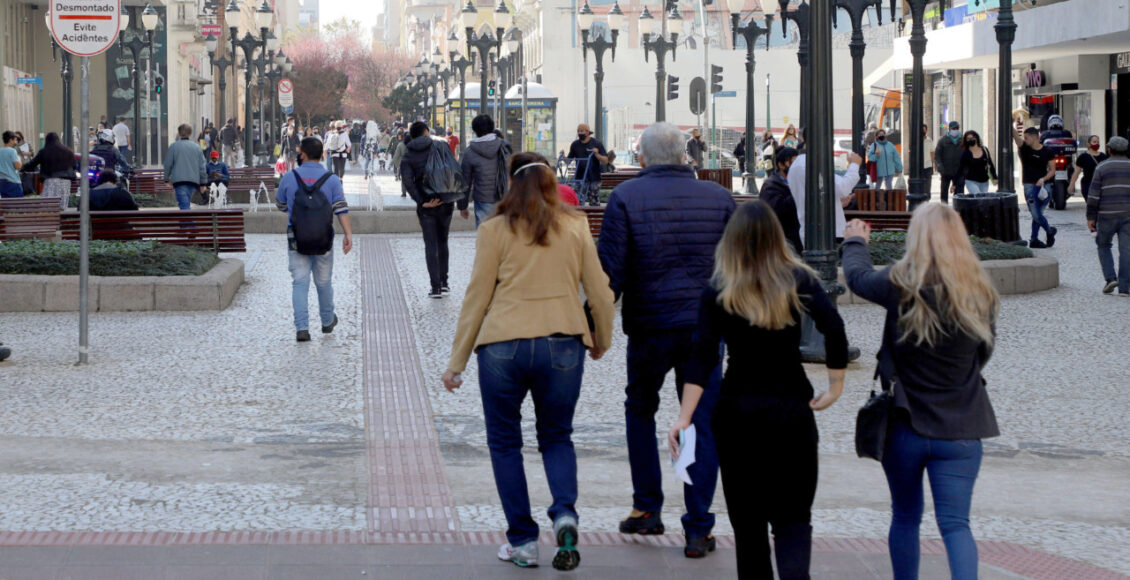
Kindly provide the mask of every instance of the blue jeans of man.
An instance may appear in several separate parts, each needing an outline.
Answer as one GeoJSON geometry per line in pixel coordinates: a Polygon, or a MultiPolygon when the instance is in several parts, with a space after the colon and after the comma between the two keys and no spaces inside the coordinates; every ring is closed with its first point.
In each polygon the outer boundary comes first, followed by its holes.
{"type": "Polygon", "coordinates": [[[919,530],[924,508],[922,476],[924,470],[928,474],[939,529],[946,547],[951,576],[955,580],[977,579],[978,551],[968,523],[973,490],[982,458],[982,444],[979,439],[945,440],[924,437],[913,431],[902,413],[896,411],[888,436],[882,463],[891,493],[893,514],[889,534],[890,555],[895,580],[914,580],[918,578],[920,555],[919,530]]]}
{"type": "Polygon", "coordinates": [[[485,419],[486,437],[497,488],[508,526],[506,536],[510,545],[517,546],[538,539],[538,526],[532,517],[522,453],[521,406],[528,392],[532,397],[535,411],[537,440],[553,502],[547,511],[551,521],[566,515],[577,518],[575,505],[578,494],[576,453],[571,438],[574,414],[581,386],[586,349],[580,338],[551,336],[494,343],[481,347],[478,352],[479,379],[485,419]]]}
{"type": "Polygon", "coordinates": [[[320,318],[323,326],[329,326],[334,321],[334,294],[332,285],[333,257],[333,250],[322,255],[303,255],[292,249],[289,253],[289,267],[292,277],[292,303],[296,330],[309,330],[308,300],[311,275],[317,290],[320,318]]]}
{"type": "MultiPolygon", "coordinates": [[[[685,370],[693,340],[693,327],[653,331],[629,337],[627,351],[628,381],[625,406],[628,452],[634,492],[633,508],[645,512],[659,513],[663,507],[662,471],[657,444],[655,415],[660,403],[659,394],[669,371],[674,370],[678,398],[682,397],[685,370]]],[[[693,485],[684,485],[684,498],[687,512],[681,519],[685,531],[690,537],[706,537],[715,525],[715,516],[710,510],[718,479],[719,467],[711,423],[715,405],[719,395],[722,374],[720,364],[712,375],[692,419],[696,432],[696,461],[687,469],[693,485]]]]}
{"type": "Polygon", "coordinates": [[[22,184],[5,180],[0,180],[0,198],[18,198],[24,196],[22,184]]]}
{"type": "Polygon", "coordinates": [[[1109,282],[1117,280],[1119,284],[1118,293],[1130,293],[1130,217],[1104,218],[1100,217],[1096,223],[1096,241],[1100,263],[1105,281],[1109,282]],[[1113,242],[1116,237],[1118,241],[1119,257],[1119,267],[1115,270],[1112,248],[1113,242]]]}
{"type": "Polygon", "coordinates": [[[476,224],[476,229],[480,226],[482,222],[487,220],[494,212],[494,203],[488,203],[474,202],[474,209],[476,224]]]}
{"type": "Polygon", "coordinates": [[[1034,184],[1024,184],[1025,199],[1032,218],[1031,235],[1032,240],[1038,239],[1040,228],[1044,228],[1045,232],[1050,232],[1050,226],[1046,218],[1044,213],[1051,200],[1050,193],[1047,185],[1041,187],[1034,184]],[[1038,199],[1042,188],[1046,194],[1043,200],[1038,199]]]}
{"type": "Polygon", "coordinates": [[[199,191],[199,187],[195,185],[175,185],[174,190],[175,196],[180,210],[187,210],[191,209],[191,201],[194,194],[199,191]]]}
{"type": "Polygon", "coordinates": [[[119,152],[123,159],[132,164],[133,162],[130,153],[130,148],[127,146],[119,146],[118,148],[119,152]]]}

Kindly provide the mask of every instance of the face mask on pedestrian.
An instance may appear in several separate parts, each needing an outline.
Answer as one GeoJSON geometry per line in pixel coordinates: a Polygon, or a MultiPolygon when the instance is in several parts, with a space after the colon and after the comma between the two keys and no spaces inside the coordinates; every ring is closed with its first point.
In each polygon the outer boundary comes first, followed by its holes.
{"type": "Polygon", "coordinates": [[[886,136],[884,135],[878,135],[877,138],[878,141],[883,142],[886,140],[886,136]]]}
{"type": "Polygon", "coordinates": [[[1095,143],[1093,143],[1088,145],[1092,151],[1099,151],[1101,146],[1101,144],[1095,143]]]}
{"type": "Polygon", "coordinates": [[[967,139],[965,143],[966,143],[966,145],[970,147],[978,145],[977,141],[974,139],[967,139]]]}
{"type": "Polygon", "coordinates": [[[960,136],[960,130],[949,130],[949,135],[954,138],[959,138],[960,136]]]}
{"type": "Polygon", "coordinates": [[[586,138],[587,134],[588,133],[578,132],[578,139],[583,141],[586,138]]]}

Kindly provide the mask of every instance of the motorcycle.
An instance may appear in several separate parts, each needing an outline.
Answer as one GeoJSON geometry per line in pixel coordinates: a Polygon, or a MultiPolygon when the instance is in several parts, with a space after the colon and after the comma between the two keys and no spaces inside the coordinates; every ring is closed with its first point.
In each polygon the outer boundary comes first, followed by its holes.
{"type": "Polygon", "coordinates": [[[1054,137],[1044,140],[1044,146],[1050,148],[1054,154],[1055,174],[1051,190],[1051,200],[1050,207],[1057,210],[1064,210],[1066,206],[1066,201],[1069,196],[1068,189],[1071,169],[1077,149],[1077,143],[1073,137],[1054,137]]]}

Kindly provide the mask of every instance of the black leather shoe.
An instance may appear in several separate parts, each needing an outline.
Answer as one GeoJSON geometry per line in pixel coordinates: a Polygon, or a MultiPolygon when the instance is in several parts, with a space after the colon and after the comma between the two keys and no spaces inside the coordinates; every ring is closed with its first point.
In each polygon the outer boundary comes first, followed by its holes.
{"type": "Polygon", "coordinates": [[[335,313],[334,319],[331,324],[327,326],[322,326],[322,333],[327,334],[332,333],[339,321],[339,320],[335,313]]]}
{"type": "Polygon", "coordinates": [[[296,338],[297,342],[307,342],[311,340],[311,338],[308,330],[301,330],[297,331],[296,338]]]}
{"type": "Polygon", "coordinates": [[[684,555],[688,558],[698,559],[706,557],[707,554],[716,550],[716,539],[711,535],[704,537],[686,537],[686,545],[684,549],[684,555]]]}
{"type": "Polygon", "coordinates": [[[619,529],[621,533],[628,534],[651,535],[661,535],[666,531],[658,513],[643,513],[643,515],[635,517],[630,516],[620,522],[619,529]]]}

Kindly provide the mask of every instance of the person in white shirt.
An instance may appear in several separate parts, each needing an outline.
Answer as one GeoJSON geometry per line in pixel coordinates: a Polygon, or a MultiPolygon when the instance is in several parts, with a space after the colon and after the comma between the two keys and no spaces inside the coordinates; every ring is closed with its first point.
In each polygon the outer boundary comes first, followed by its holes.
{"type": "MultiPolygon", "coordinates": [[[[856,153],[852,153],[849,157],[849,166],[843,175],[836,174],[834,190],[838,203],[834,204],[835,210],[836,238],[842,238],[846,223],[842,208],[852,200],[854,187],[858,182],[859,166],[863,159],[856,153]]],[[[800,224],[800,237],[804,240],[805,232],[806,154],[802,153],[798,156],[789,169],[787,180],[792,194],[796,202],[798,217],[800,224]]]]}
{"type": "Polygon", "coordinates": [[[115,144],[123,158],[129,163],[133,163],[130,156],[131,146],[131,136],[129,128],[124,122],[124,117],[119,117],[117,124],[113,126],[112,130],[114,134],[115,144]]]}
{"type": "Polygon", "coordinates": [[[928,126],[924,123],[922,128],[923,136],[924,165],[922,176],[930,183],[933,177],[933,173],[935,150],[935,146],[934,141],[930,138],[929,133],[928,126]]]}

